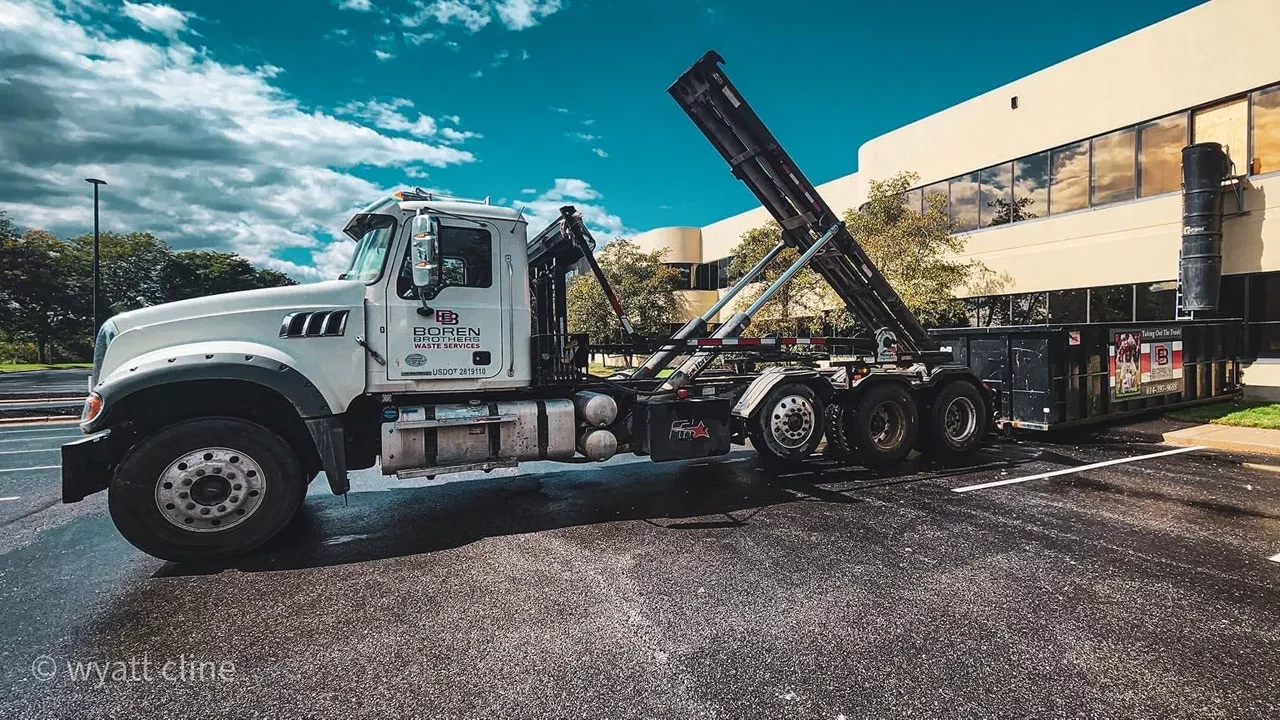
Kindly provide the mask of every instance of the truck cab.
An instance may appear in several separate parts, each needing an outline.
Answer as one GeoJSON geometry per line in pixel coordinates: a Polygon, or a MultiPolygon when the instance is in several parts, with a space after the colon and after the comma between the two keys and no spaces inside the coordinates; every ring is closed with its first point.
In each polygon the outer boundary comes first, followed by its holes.
{"type": "Polygon", "coordinates": [[[364,311],[370,352],[366,366],[366,391],[381,393],[439,393],[527,387],[531,382],[527,222],[516,210],[475,202],[450,200],[400,199],[389,197],[353,216],[345,231],[357,242],[351,266],[344,278],[366,283],[364,311]],[[435,231],[439,267],[434,279],[422,286],[414,285],[413,223],[419,217],[429,219],[435,231]]]}

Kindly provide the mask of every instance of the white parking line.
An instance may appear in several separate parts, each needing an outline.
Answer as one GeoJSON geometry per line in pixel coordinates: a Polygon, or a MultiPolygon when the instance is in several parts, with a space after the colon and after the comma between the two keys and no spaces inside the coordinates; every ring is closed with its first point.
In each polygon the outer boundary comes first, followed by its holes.
{"type": "Polygon", "coordinates": [[[0,502],[6,501],[10,501],[19,500],[21,496],[10,496],[8,497],[0,497],[0,502]]]}
{"type": "Polygon", "coordinates": [[[1272,556],[1267,559],[1270,560],[1270,561],[1280,563],[1280,553],[1277,554],[1272,556]]]}
{"type": "Polygon", "coordinates": [[[1023,477],[996,481],[957,488],[951,488],[953,492],[961,493],[1041,479],[1086,471],[1093,469],[1182,453],[1205,449],[1201,446],[1192,446],[1140,456],[1116,459],[1023,477]]]}
{"type": "Polygon", "coordinates": [[[0,451],[0,455],[29,453],[50,452],[55,452],[60,450],[60,448],[44,448],[46,449],[22,450],[0,451]]]}
{"type": "Polygon", "coordinates": [[[0,469],[0,473],[43,470],[60,468],[60,465],[47,465],[45,466],[36,466],[20,468],[8,468],[0,469]]]}

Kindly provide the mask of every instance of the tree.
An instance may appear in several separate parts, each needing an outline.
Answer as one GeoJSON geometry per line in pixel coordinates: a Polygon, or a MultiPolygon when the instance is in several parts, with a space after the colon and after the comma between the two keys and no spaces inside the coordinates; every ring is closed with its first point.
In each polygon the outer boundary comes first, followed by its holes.
{"type": "MultiPolygon", "coordinates": [[[[4,212],[0,210],[0,334],[9,340],[33,343],[39,362],[50,362],[56,348],[72,359],[85,360],[89,353],[93,298],[92,272],[93,234],[83,234],[65,242],[44,230],[19,231],[4,212]]],[[[280,272],[254,268],[248,261],[234,254],[199,251],[173,253],[165,243],[149,233],[107,233],[100,234],[103,317],[164,302],[225,292],[296,284],[280,272]]]]}
{"type": "Polygon", "coordinates": [[[78,328],[86,319],[74,310],[79,290],[66,282],[72,262],[66,245],[46,231],[30,230],[20,235],[0,213],[0,326],[9,332],[30,338],[36,345],[38,363],[50,362],[52,341],[77,331],[87,332],[88,327],[78,328]]]}
{"type": "MultiPolygon", "coordinates": [[[[959,259],[966,245],[966,236],[954,233],[946,209],[946,196],[929,195],[924,213],[916,212],[902,204],[902,196],[919,181],[915,173],[900,173],[885,181],[870,181],[867,200],[859,210],[850,210],[843,216],[847,227],[905,302],[926,326],[950,324],[963,316],[963,306],[955,297],[972,283],[991,280],[992,274],[980,261],[959,259]]],[[[790,332],[793,326],[814,331],[823,325],[839,328],[851,327],[853,322],[839,297],[812,268],[804,268],[763,307],[758,320],[752,323],[753,332],[790,332]]],[[[773,222],[744,234],[741,242],[734,250],[731,273],[741,274],[754,265],[779,240],[780,230],[773,222]]],[[[769,283],[799,256],[789,248],[761,278],[769,283]]],[[[764,284],[745,293],[747,302],[759,296],[764,284]]]]}
{"type": "MultiPolygon", "coordinates": [[[[606,246],[597,256],[598,261],[638,333],[646,335],[666,335],[670,324],[680,322],[682,305],[676,293],[678,272],[662,263],[666,250],[644,252],[631,240],[619,238],[606,246]]],[[[568,319],[571,332],[588,333],[594,342],[615,341],[622,339],[620,325],[605,296],[592,274],[580,274],[571,278],[567,288],[568,319]]]]}
{"type": "MultiPolygon", "coordinates": [[[[165,302],[162,290],[162,281],[170,251],[168,245],[150,233],[124,233],[106,232],[100,234],[101,295],[104,306],[99,313],[104,319],[120,313],[165,302]]],[[[87,232],[66,242],[70,263],[70,275],[64,282],[75,288],[75,310],[90,319],[92,315],[92,279],[93,235],[87,232]]]]}
{"type": "Polygon", "coordinates": [[[920,179],[917,174],[907,172],[883,181],[870,180],[867,200],[859,211],[849,211],[845,216],[846,225],[893,287],[926,327],[943,324],[962,316],[963,308],[955,296],[972,282],[990,274],[980,261],[960,259],[968,240],[964,234],[955,234],[946,210],[946,200],[940,195],[930,195],[924,213],[917,213],[903,206],[899,198],[920,179]]]}
{"type": "Polygon", "coordinates": [[[278,271],[255,268],[245,259],[233,253],[223,253],[211,251],[185,251],[169,255],[160,284],[161,294],[165,302],[245,290],[293,285],[297,283],[278,271]]]}

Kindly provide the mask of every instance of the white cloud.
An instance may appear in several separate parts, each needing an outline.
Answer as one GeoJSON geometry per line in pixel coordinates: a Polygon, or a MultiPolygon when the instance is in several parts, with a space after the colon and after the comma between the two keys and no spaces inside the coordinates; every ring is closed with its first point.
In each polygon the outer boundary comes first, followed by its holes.
{"type": "Polygon", "coordinates": [[[187,29],[187,22],[193,15],[189,13],[185,13],[167,5],[148,3],[133,3],[125,0],[121,9],[123,14],[136,22],[142,28],[171,37],[176,37],[178,33],[187,29]]]}
{"type": "Polygon", "coordinates": [[[530,54],[526,49],[522,49],[521,52],[520,59],[523,61],[530,59],[530,54]]]}
{"type": "Polygon", "coordinates": [[[91,210],[68,178],[99,176],[110,182],[103,195],[104,223],[109,229],[151,231],[178,249],[203,248],[239,252],[253,262],[308,280],[334,276],[344,263],[351,243],[334,241],[352,211],[390,190],[354,174],[355,168],[442,168],[476,161],[472,153],[439,141],[431,116],[405,117],[406,99],[351,105],[399,129],[392,131],[367,118],[305,107],[272,81],[282,70],[270,65],[254,68],[221,63],[207,50],[194,48],[174,36],[158,44],[120,36],[100,14],[84,16],[65,10],[53,0],[0,0],[0,67],[7,68],[0,81],[0,197],[15,222],[68,237],[91,225],[91,210]]]}
{"type": "Polygon", "coordinates": [[[497,14],[507,28],[514,30],[522,30],[536,25],[539,19],[550,15],[561,9],[561,0],[501,0],[496,7],[497,14]]]}
{"type": "Polygon", "coordinates": [[[456,115],[443,115],[442,119],[454,125],[460,124],[461,120],[460,116],[456,115]]]}
{"type": "Polygon", "coordinates": [[[595,124],[596,120],[591,118],[583,119],[581,124],[585,126],[591,126],[595,124]]]}
{"type": "Polygon", "coordinates": [[[429,32],[418,33],[404,32],[403,36],[406,42],[414,46],[419,46],[423,44],[427,41],[438,37],[437,33],[429,32]]]}
{"type": "Polygon", "coordinates": [[[492,21],[487,2],[475,2],[475,0],[438,0],[428,3],[423,0],[414,0],[413,4],[416,9],[415,14],[402,16],[401,21],[404,26],[415,28],[420,26],[432,19],[441,25],[458,24],[463,26],[473,33],[482,29],[492,21]]]}
{"type": "Polygon", "coordinates": [[[568,108],[560,107],[556,106],[552,106],[550,109],[555,112],[562,114],[567,114],[571,112],[568,108]]]}
{"type": "Polygon", "coordinates": [[[600,136],[594,134],[578,132],[574,132],[572,133],[568,133],[568,136],[583,142],[591,142],[600,138],[600,136]]]}
{"type": "Polygon", "coordinates": [[[339,9],[350,10],[361,12],[369,12],[375,9],[371,0],[339,0],[338,5],[339,9]]]}
{"type": "Polygon", "coordinates": [[[484,72],[478,69],[470,73],[470,77],[475,78],[480,78],[484,77],[484,72]]]}
{"type": "Polygon", "coordinates": [[[395,55],[393,53],[381,50],[382,49],[376,49],[372,52],[379,61],[385,61],[389,60],[394,59],[395,55]]]}
{"type": "Polygon", "coordinates": [[[524,188],[520,191],[522,195],[523,194],[536,194],[538,189],[534,188],[524,188]]]}
{"type": "MultiPolygon", "coordinates": [[[[582,214],[584,221],[597,239],[603,242],[618,236],[634,233],[623,222],[620,217],[609,212],[602,204],[596,202],[604,197],[586,181],[575,178],[556,178],[551,189],[541,193],[534,199],[516,202],[513,207],[523,208],[532,232],[536,232],[559,217],[559,208],[570,203],[582,214]]],[[[528,188],[521,191],[526,194],[532,194],[535,190],[528,188]]]]}
{"type": "Polygon", "coordinates": [[[393,98],[388,101],[373,100],[363,101],[352,101],[337,109],[337,114],[355,117],[371,123],[379,129],[404,133],[417,137],[427,138],[436,135],[438,127],[433,117],[418,113],[416,119],[412,120],[400,110],[414,107],[414,102],[405,98],[393,98]]]}
{"type": "Polygon", "coordinates": [[[470,131],[460,131],[450,127],[445,127],[440,130],[440,137],[446,142],[454,144],[464,142],[471,139],[482,138],[481,134],[470,131]]]}
{"type": "Polygon", "coordinates": [[[606,158],[610,156],[606,151],[600,148],[596,147],[591,149],[591,152],[602,158],[606,158]]]}
{"type": "Polygon", "coordinates": [[[504,64],[506,59],[510,56],[510,51],[503,49],[494,54],[494,58],[490,65],[491,67],[496,68],[500,67],[504,64]]]}
{"type": "Polygon", "coordinates": [[[413,0],[413,11],[399,18],[404,27],[417,28],[432,20],[441,25],[459,25],[474,33],[488,26],[495,18],[507,29],[517,31],[527,29],[537,24],[540,20],[553,14],[562,8],[562,0],[413,0]]]}

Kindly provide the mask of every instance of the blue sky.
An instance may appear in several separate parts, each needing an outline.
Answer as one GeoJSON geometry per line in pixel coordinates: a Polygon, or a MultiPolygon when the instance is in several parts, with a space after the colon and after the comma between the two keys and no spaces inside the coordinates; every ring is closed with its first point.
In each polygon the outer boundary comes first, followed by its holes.
{"type": "Polygon", "coordinates": [[[306,280],[335,275],[349,247],[334,239],[345,215],[380,192],[409,183],[528,208],[539,222],[565,201],[576,203],[599,232],[624,235],[658,226],[704,224],[751,207],[751,198],[664,91],[670,82],[705,50],[714,48],[727,59],[726,69],[809,176],[818,183],[856,170],[856,148],[865,140],[1198,4],[1195,0],[1077,0],[1072,3],[795,0],[784,4],[759,0],[200,0],[136,3],[113,0],[0,0],[0,204],[18,224],[73,234],[87,229],[91,216],[82,177],[96,173],[111,182],[103,198],[104,225],[119,230],[152,230],[175,246],[233,250],[306,280]]]}

